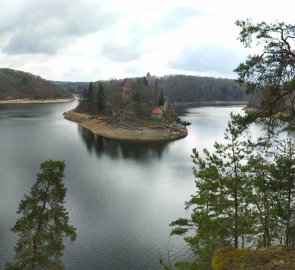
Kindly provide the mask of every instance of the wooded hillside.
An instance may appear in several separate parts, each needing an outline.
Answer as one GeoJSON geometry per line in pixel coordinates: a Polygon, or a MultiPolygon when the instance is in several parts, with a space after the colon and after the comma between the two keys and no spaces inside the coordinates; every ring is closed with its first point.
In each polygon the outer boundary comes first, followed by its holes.
{"type": "Polygon", "coordinates": [[[0,99],[4,100],[17,99],[46,99],[63,98],[67,98],[71,96],[68,92],[58,87],[51,82],[42,78],[39,76],[29,73],[6,68],[0,68],[0,99]]]}
{"type": "Polygon", "coordinates": [[[75,94],[81,94],[84,90],[88,88],[89,82],[78,82],[60,81],[52,81],[52,83],[60,88],[61,88],[68,92],[75,94]]]}
{"type": "Polygon", "coordinates": [[[231,101],[246,100],[245,92],[243,88],[237,83],[234,80],[217,78],[180,75],[171,75],[159,78],[159,83],[158,81],[159,88],[162,88],[165,96],[172,102],[192,102],[213,101],[217,100],[222,101],[231,101]]]}

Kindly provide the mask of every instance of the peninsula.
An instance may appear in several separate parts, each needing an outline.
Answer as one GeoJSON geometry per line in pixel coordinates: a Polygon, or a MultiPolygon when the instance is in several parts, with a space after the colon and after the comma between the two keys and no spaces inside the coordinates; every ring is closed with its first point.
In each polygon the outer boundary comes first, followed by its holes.
{"type": "Polygon", "coordinates": [[[124,140],[149,141],[166,141],[179,139],[185,137],[188,133],[186,127],[181,122],[177,116],[170,102],[166,101],[162,91],[157,84],[157,80],[148,73],[147,75],[142,78],[118,80],[114,81],[90,83],[88,88],[82,95],[78,106],[73,110],[64,113],[64,117],[69,120],[74,121],[93,132],[95,134],[110,138],[124,140]]]}

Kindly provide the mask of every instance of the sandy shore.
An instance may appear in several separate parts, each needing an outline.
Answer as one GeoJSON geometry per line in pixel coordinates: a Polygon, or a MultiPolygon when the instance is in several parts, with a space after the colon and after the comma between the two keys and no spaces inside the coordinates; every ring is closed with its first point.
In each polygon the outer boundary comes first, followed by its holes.
{"type": "Polygon", "coordinates": [[[76,100],[73,98],[69,98],[65,99],[46,99],[42,100],[34,99],[22,99],[4,100],[0,100],[0,104],[36,104],[57,103],[61,103],[70,102],[76,100]]]}
{"type": "Polygon", "coordinates": [[[186,127],[178,123],[166,124],[163,125],[163,122],[154,121],[155,125],[147,127],[140,126],[130,123],[130,125],[123,124],[118,120],[111,116],[98,116],[92,117],[88,114],[78,113],[71,111],[63,113],[64,118],[78,123],[83,127],[91,131],[95,134],[105,137],[115,139],[124,140],[147,141],[167,141],[179,139],[187,136],[187,131],[186,127]]]}

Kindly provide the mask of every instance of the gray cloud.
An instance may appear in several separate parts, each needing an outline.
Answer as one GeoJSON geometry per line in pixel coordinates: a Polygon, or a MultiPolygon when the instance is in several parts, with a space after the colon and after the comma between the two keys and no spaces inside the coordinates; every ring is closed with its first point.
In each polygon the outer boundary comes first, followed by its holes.
{"type": "Polygon", "coordinates": [[[138,59],[141,55],[142,51],[139,47],[132,43],[128,44],[116,43],[118,44],[112,43],[114,44],[105,44],[103,47],[101,52],[103,56],[111,60],[118,62],[126,62],[138,59]]]}
{"type": "Polygon", "coordinates": [[[175,28],[179,27],[189,20],[189,19],[197,17],[202,16],[204,15],[202,11],[198,9],[188,6],[180,6],[178,7],[166,12],[166,14],[159,20],[155,22],[152,32],[156,33],[160,33],[175,30],[175,28]]]}
{"type": "Polygon", "coordinates": [[[203,45],[196,48],[189,48],[182,51],[174,60],[170,61],[169,65],[173,68],[180,69],[188,71],[206,72],[213,71],[224,74],[232,73],[233,69],[237,67],[244,57],[244,53],[239,54],[236,50],[229,49],[221,47],[217,45],[203,45]]]}
{"type": "Polygon", "coordinates": [[[0,14],[2,22],[0,26],[0,36],[5,34],[9,36],[5,46],[2,50],[10,54],[38,53],[55,54],[62,45],[66,45],[70,38],[74,38],[84,36],[98,31],[112,25],[120,16],[112,14],[103,10],[100,2],[92,0],[79,1],[61,0],[53,0],[49,1],[31,0],[17,7],[11,3],[7,2],[1,10],[0,14]],[[14,11],[11,6],[15,7],[14,11]]]}
{"type": "Polygon", "coordinates": [[[137,59],[141,56],[145,49],[145,35],[141,31],[140,26],[132,24],[126,29],[120,29],[123,34],[121,38],[119,37],[117,33],[113,32],[109,32],[107,36],[105,37],[105,41],[101,51],[101,54],[105,57],[113,61],[118,62],[125,62],[132,61],[137,59]]]}

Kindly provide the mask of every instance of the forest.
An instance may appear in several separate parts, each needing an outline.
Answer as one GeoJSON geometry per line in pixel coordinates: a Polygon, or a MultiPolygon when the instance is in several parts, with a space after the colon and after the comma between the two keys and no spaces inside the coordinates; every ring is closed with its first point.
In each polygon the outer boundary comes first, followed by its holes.
{"type": "MultiPolygon", "coordinates": [[[[235,80],[218,78],[183,75],[169,75],[161,77],[152,76],[157,88],[161,89],[166,99],[172,103],[193,102],[216,101],[244,101],[248,99],[245,93],[244,88],[239,85],[235,80]]],[[[80,94],[88,88],[89,83],[83,82],[53,82],[57,85],[73,93],[80,93],[80,94]]],[[[115,88],[120,91],[124,79],[111,79],[109,80],[101,80],[94,83],[98,85],[100,83],[104,84],[105,91],[114,91],[115,88]]],[[[136,77],[134,78],[129,78],[138,83],[144,78],[142,77],[136,77]]],[[[110,96],[115,95],[113,92],[110,96]]]]}
{"type": "Polygon", "coordinates": [[[51,82],[40,77],[41,76],[34,75],[30,73],[25,72],[11,69],[7,68],[0,68],[0,99],[4,100],[15,99],[45,99],[62,98],[66,98],[71,97],[70,93],[58,87],[51,82]]]}
{"type": "Polygon", "coordinates": [[[168,75],[170,76],[159,77],[159,87],[163,89],[164,95],[172,102],[188,102],[217,101],[235,101],[246,100],[245,90],[237,83],[234,80],[217,78],[205,77],[182,75],[168,75]]]}

